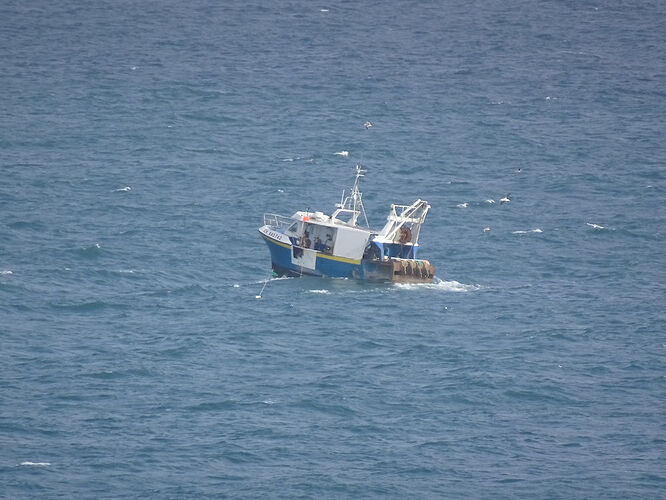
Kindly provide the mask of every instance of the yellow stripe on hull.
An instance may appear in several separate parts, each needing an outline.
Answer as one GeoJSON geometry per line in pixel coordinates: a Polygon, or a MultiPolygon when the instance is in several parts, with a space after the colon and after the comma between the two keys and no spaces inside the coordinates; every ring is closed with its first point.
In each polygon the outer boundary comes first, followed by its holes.
{"type": "MultiPolygon", "coordinates": [[[[356,259],[347,258],[338,256],[330,255],[317,252],[316,257],[335,261],[357,265],[360,265],[361,261],[356,259]]],[[[269,242],[288,249],[292,248],[291,246],[279,241],[269,237],[262,233],[260,233],[263,238],[269,242]]]]}

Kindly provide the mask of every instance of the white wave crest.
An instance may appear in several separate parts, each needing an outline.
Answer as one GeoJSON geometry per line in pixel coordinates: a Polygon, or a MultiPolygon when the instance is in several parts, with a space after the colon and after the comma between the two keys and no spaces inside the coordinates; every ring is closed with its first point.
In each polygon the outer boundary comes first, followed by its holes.
{"type": "Polygon", "coordinates": [[[111,192],[126,192],[131,191],[131,187],[129,186],[125,186],[125,187],[117,189],[115,189],[111,192]]]}
{"type": "Polygon", "coordinates": [[[465,203],[461,203],[457,205],[455,205],[459,208],[466,208],[468,207],[468,203],[466,201],[465,203]]]}
{"type": "Polygon", "coordinates": [[[50,466],[51,464],[52,463],[46,462],[35,462],[25,461],[20,463],[20,465],[25,466],[50,466]]]}
{"type": "Polygon", "coordinates": [[[341,151],[334,154],[340,156],[347,157],[349,156],[349,152],[345,150],[341,151]]]}
{"type": "Polygon", "coordinates": [[[2,270],[1,272],[0,270],[0,275],[11,275],[14,273],[10,270],[2,270]]]}
{"type": "Polygon", "coordinates": [[[585,224],[594,229],[600,229],[598,230],[605,229],[605,227],[597,224],[595,223],[590,223],[588,222],[585,224]]]}
{"type": "Polygon", "coordinates": [[[512,231],[512,234],[518,234],[537,233],[542,233],[543,231],[539,228],[534,228],[536,229],[528,230],[522,230],[512,231]]]}
{"type": "Polygon", "coordinates": [[[330,290],[322,289],[313,289],[308,291],[311,293],[326,294],[327,294],[331,293],[328,291],[330,290]]]}

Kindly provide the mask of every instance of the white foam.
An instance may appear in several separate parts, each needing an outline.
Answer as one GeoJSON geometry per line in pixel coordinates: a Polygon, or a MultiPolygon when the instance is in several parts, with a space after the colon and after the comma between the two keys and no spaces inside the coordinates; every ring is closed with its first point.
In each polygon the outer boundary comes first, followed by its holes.
{"type": "Polygon", "coordinates": [[[395,286],[400,289],[407,290],[417,290],[428,289],[451,292],[465,292],[476,291],[480,289],[480,285],[472,285],[464,284],[454,280],[450,281],[445,281],[438,278],[437,277],[433,283],[396,283],[395,286]]]}
{"type": "Polygon", "coordinates": [[[331,293],[328,291],[330,290],[322,289],[313,289],[308,291],[311,293],[326,294],[327,294],[331,293]]]}
{"type": "Polygon", "coordinates": [[[52,463],[46,462],[35,462],[25,461],[20,463],[20,465],[25,466],[50,466],[51,464],[52,463]]]}
{"type": "Polygon", "coordinates": [[[485,227],[484,229],[483,227],[483,232],[488,232],[492,229],[489,227],[485,227]]]}
{"type": "Polygon", "coordinates": [[[125,186],[125,187],[113,190],[112,192],[126,192],[131,191],[131,187],[129,186],[125,186]]]}
{"type": "Polygon", "coordinates": [[[458,208],[466,208],[468,207],[468,203],[466,202],[464,203],[463,203],[456,205],[458,208]]]}
{"type": "Polygon", "coordinates": [[[275,403],[275,402],[271,400],[265,400],[261,402],[268,405],[276,404],[275,403]]]}
{"type": "Polygon", "coordinates": [[[10,270],[2,270],[4,271],[0,271],[0,275],[11,275],[14,273],[10,270]]]}
{"type": "Polygon", "coordinates": [[[236,283],[234,284],[233,285],[234,288],[239,288],[240,286],[240,285],[236,283]]]}
{"type": "Polygon", "coordinates": [[[280,193],[284,193],[284,189],[279,188],[277,191],[280,193]]]}
{"type": "Polygon", "coordinates": [[[528,230],[522,230],[512,231],[512,234],[518,234],[537,233],[542,233],[543,231],[539,228],[534,228],[536,229],[528,230]]]}
{"type": "Polygon", "coordinates": [[[328,12],[329,12],[329,9],[320,9],[320,12],[325,12],[323,13],[328,12]]]}
{"type": "Polygon", "coordinates": [[[589,222],[585,224],[594,229],[605,229],[605,227],[594,223],[589,223],[589,222]]]}
{"type": "Polygon", "coordinates": [[[342,150],[344,151],[337,152],[334,154],[339,156],[348,157],[349,155],[349,153],[350,152],[342,150]]]}
{"type": "Polygon", "coordinates": [[[488,199],[484,201],[489,204],[494,204],[495,202],[495,200],[493,199],[488,199]]]}
{"type": "Polygon", "coordinates": [[[295,279],[294,277],[284,276],[279,277],[275,277],[271,276],[268,280],[264,279],[257,281],[252,282],[252,284],[263,284],[267,282],[268,281],[273,281],[288,280],[295,279]]]}

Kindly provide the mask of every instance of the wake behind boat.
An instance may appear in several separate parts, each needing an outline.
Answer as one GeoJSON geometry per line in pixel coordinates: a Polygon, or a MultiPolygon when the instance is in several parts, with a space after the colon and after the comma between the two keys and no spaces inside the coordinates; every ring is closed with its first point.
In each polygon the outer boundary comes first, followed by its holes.
{"type": "Polygon", "coordinates": [[[320,212],[298,211],[290,217],[267,213],[264,217],[264,225],[258,230],[269,247],[273,271],[280,276],[298,276],[307,275],[361,279],[377,281],[432,283],[436,268],[426,260],[417,260],[418,242],[421,227],[430,208],[427,202],[419,199],[409,206],[392,204],[386,223],[380,231],[370,230],[362,201],[362,194],[359,190],[359,180],[366,171],[357,166],[354,184],[348,197],[343,193],[341,203],[336,204],[336,210],[330,216],[320,212]],[[358,225],[360,215],[365,220],[366,226],[358,225]]]}

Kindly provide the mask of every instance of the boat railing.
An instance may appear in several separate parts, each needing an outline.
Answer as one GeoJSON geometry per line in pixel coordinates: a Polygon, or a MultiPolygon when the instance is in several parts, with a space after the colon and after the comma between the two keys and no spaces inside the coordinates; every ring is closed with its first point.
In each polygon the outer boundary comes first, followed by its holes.
{"type": "Polygon", "coordinates": [[[271,226],[277,228],[286,228],[293,224],[294,220],[289,217],[284,216],[272,213],[264,213],[264,225],[271,226]]]}

